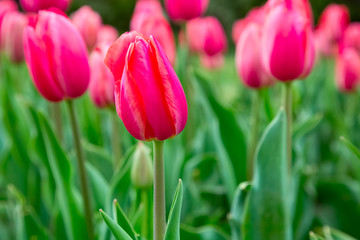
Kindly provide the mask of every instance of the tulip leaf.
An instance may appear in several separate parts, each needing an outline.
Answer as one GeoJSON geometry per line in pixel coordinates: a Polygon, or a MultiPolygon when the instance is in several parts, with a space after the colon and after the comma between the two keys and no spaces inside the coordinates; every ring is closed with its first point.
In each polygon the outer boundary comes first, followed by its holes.
{"type": "Polygon", "coordinates": [[[175,193],[175,194],[170,211],[164,239],[167,240],[180,240],[180,225],[181,211],[183,195],[183,185],[181,180],[180,179],[175,193]]]}
{"type": "Polygon", "coordinates": [[[119,240],[133,240],[126,232],[122,227],[118,225],[115,221],[102,210],[100,208],[100,214],[104,221],[111,231],[116,239],[119,240]]]}
{"type": "Polygon", "coordinates": [[[356,155],[359,160],[360,158],[360,151],[357,147],[344,137],[340,137],[340,139],[346,146],[350,150],[356,155]]]}
{"type": "Polygon", "coordinates": [[[104,196],[108,193],[109,189],[109,185],[99,171],[99,170],[89,163],[85,163],[87,164],[85,165],[88,175],[90,181],[90,185],[92,190],[92,194],[94,201],[94,208],[98,209],[106,204],[104,196]]]}
{"type": "Polygon", "coordinates": [[[138,234],[135,231],[132,225],[127,217],[121,208],[119,204],[116,199],[114,199],[113,204],[113,216],[117,224],[121,226],[122,228],[132,239],[137,240],[138,238],[137,239],[138,234]]]}
{"type": "Polygon", "coordinates": [[[181,226],[181,233],[182,239],[201,240],[210,240],[208,239],[215,240],[227,240],[231,238],[224,233],[218,228],[214,226],[204,226],[199,228],[195,228],[187,226],[181,226]]]}
{"type": "Polygon", "coordinates": [[[323,115],[321,114],[316,114],[310,117],[300,124],[294,126],[293,133],[293,138],[295,139],[299,139],[303,137],[307,134],[313,130],[319,125],[323,118],[323,115]]]}
{"type": "Polygon", "coordinates": [[[276,240],[280,239],[284,240],[291,239],[291,229],[289,205],[288,171],[286,155],[286,116],[284,110],[280,110],[275,118],[266,129],[258,145],[256,153],[256,162],[253,183],[245,205],[244,220],[242,227],[243,240],[254,239],[259,239],[276,240]]]}

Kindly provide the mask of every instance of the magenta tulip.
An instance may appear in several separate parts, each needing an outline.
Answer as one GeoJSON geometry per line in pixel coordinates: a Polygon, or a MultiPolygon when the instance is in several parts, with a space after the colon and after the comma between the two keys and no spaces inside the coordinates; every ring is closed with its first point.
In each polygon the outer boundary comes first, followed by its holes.
{"type": "Polygon", "coordinates": [[[315,56],[314,38],[310,20],[300,12],[293,6],[289,4],[290,0],[289,0],[284,4],[279,4],[269,10],[269,12],[265,22],[262,43],[263,59],[266,69],[276,78],[281,81],[288,81],[306,77],[312,69],[315,56]]]}
{"type": "Polygon", "coordinates": [[[39,11],[38,18],[36,25],[26,27],[24,35],[24,45],[25,59],[34,83],[38,90],[47,100],[57,102],[67,98],[76,98],[82,95],[86,90],[89,82],[90,74],[86,46],[80,34],[68,18],[50,11],[39,11]]]}
{"type": "Polygon", "coordinates": [[[115,42],[118,37],[118,32],[113,26],[107,25],[103,25],[99,30],[97,36],[97,45],[104,43],[111,43],[115,42]]]}
{"type": "Polygon", "coordinates": [[[20,3],[23,9],[28,12],[37,12],[40,10],[42,10],[47,9],[52,7],[57,8],[63,11],[64,11],[68,8],[71,3],[72,0],[20,0],[20,3]]]}
{"type": "Polygon", "coordinates": [[[186,21],[199,17],[206,11],[209,1],[210,0],[165,0],[165,7],[168,14],[171,19],[175,21],[186,21]]]}
{"type": "Polygon", "coordinates": [[[89,58],[90,68],[91,72],[90,83],[89,88],[90,96],[95,105],[100,108],[106,107],[114,104],[114,87],[115,83],[114,78],[112,74],[105,64],[104,61],[107,51],[110,45],[108,44],[101,44],[94,49],[89,58]]]}
{"type": "Polygon", "coordinates": [[[159,42],[151,35],[148,41],[138,35],[126,50],[127,42],[123,39],[128,39],[131,33],[127,33],[111,46],[107,54],[105,62],[113,73],[116,80],[115,87],[115,102],[117,111],[125,126],[130,133],[137,139],[146,141],[157,140],[164,140],[173,137],[178,134],[184,129],[187,119],[187,105],[185,95],[180,82],[166,55],[159,42]],[[120,80],[118,67],[122,66],[125,61],[123,73],[120,80]],[[124,49],[128,52],[124,60],[124,49]]]}
{"type": "Polygon", "coordinates": [[[235,58],[237,71],[241,79],[246,86],[253,88],[260,88],[271,85],[274,81],[272,76],[267,72],[263,64],[261,57],[261,48],[257,47],[261,45],[262,30],[260,25],[256,23],[249,23],[246,27],[240,37],[237,44],[236,49],[236,53],[235,58]]]}
{"type": "Polygon", "coordinates": [[[138,0],[136,4],[135,9],[130,22],[130,29],[133,30],[138,31],[139,28],[140,30],[143,24],[148,18],[156,16],[163,16],[163,12],[161,4],[158,0],[138,0]]]}
{"type": "Polygon", "coordinates": [[[96,43],[97,43],[97,39],[98,33],[102,25],[102,20],[100,15],[96,12],[89,6],[83,6],[71,15],[71,19],[73,23],[80,32],[84,39],[88,49],[91,50],[94,48],[96,43]]]}
{"type": "Polygon", "coordinates": [[[1,40],[2,38],[1,47],[2,49],[9,58],[14,62],[18,63],[24,60],[23,38],[23,34],[24,30],[28,23],[28,19],[25,14],[18,12],[8,12],[4,17],[2,22],[1,31],[1,40]]]}
{"type": "Polygon", "coordinates": [[[336,61],[336,82],[338,87],[340,91],[347,92],[351,92],[355,90],[359,83],[360,79],[360,58],[359,54],[355,49],[351,48],[343,48],[337,56],[336,61]]]}

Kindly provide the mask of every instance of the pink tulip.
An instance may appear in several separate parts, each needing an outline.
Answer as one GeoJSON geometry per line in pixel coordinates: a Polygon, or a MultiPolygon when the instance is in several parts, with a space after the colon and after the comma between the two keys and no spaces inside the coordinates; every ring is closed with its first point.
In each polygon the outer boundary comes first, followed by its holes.
{"type": "Polygon", "coordinates": [[[165,7],[168,14],[171,19],[175,21],[186,21],[199,17],[206,11],[209,1],[210,0],[165,0],[165,7]]]}
{"type": "Polygon", "coordinates": [[[261,48],[257,47],[261,45],[261,40],[262,30],[260,25],[256,23],[249,23],[246,27],[241,35],[236,47],[236,53],[235,58],[237,71],[241,79],[246,86],[253,88],[260,88],[271,85],[273,82],[273,78],[266,70],[263,64],[261,57],[261,48]]]}
{"type": "MultiPolygon", "coordinates": [[[[310,20],[290,4],[279,4],[272,8],[271,8],[265,22],[262,43],[263,60],[267,71],[280,81],[288,81],[306,77],[311,71],[313,66],[315,55],[315,51],[314,38],[311,26],[310,20]]],[[[287,3],[292,1],[288,0],[287,3]]]]}
{"type": "Polygon", "coordinates": [[[100,108],[106,107],[114,104],[114,87],[115,83],[114,78],[112,74],[105,64],[104,61],[105,56],[110,45],[105,43],[96,47],[89,57],[89,60],[91,72],[90,83],[89,88],[90,96],[95,105],[100,108]]]}
{"type": "Polygon", "coordinates": [[[63,11],[64,11],[68,8],[71,3],[72,0],[20,0],[20,3],[23,9],[28,12],[37,12],[40,10],[42,10],[47,9],[52,7],[57,8],[63,11]]]}
{"type": "Polygon", "coordinates": [[[319,19],[319,23],[316,30],[317,36],[321,39],[320,42],[322,42],[322,47],[319,49],[323,55],[327,56],[336,54],[338,51],[338,45],[342,39],[345,31],[350,22],[350,18],[348,8],[344,5],[331,4],[325,8],[319,19]]]}
{"type": "Polygon", "coordinates": [[[113,26],[107,25],[103,25],[99,30],[97,36],[97,45],[104,43],[111,43],[115,42],[118,37],[118,32],[113,26]]]}
{"type": "Polygon", "coordinates": [[[351,92],[355,90],[359,83],[360,77],[360,58],[359,54],[355,49],[351,48],[345,48],[337,55],[336,62],[336,82],[338,87],[340,91],[347,92],[351,92]]]}
{"type": "Polygon", "coordinates": [[[130,29],[133,30],[138,31],[139,28],[140,30],[143,24],[148,18],[156,16],[163,16],[163,12],[161,4],[158,0],[138,0],[136,4],[134,12],[131,19],[130,25],[130,29]]]}
{"type": "MultiPolygon", "coordinates": [[[[16,2],[11,0],[4,0],[0,1],[0,34],[1,32],[1,29],[2,21],[6,13],[18,10],[16,2]]],[[[0,35],[0,47],[2,42],[1,38],[1,34],[0,35]]]]}
{"type": "Polygon", "coordinates": [[[8,12],[4,17],[2,22],[1,33],[1,38],[2,40],[1,47],[7,56],[8,55],[12,61],[18,63],[24,60],[23,38],[23,34],[24,30],[28,23],[28,20],[24,13],[17,12],[8,12]]]}
{"type": "Polygon", "coordinates": [[[310,0],[268,0],[266,7],[268,11],[272,8],[280,4],[289,6],[295,8],[299,13],[305,17],[313,24],[313,14],[311,5],[309,1],[310,0]]]}
{"type": "Polygon", "coordinates": [[[217,54],[225,52],[227,48],[227,41],[226,37],[225,32],[220,22],[214,17],[205,17],[203,18],[199,18],[192,20],[187,23],[187,37],[189,44],[190,50],[195,52],[204,53],[210,56],[217,55],[217,54]]]}
{"type": "MultiPolygon", "coordinates": [[[[115,84],[115,102],[117,111],[125,126],[130,133],[137,139],[146,141],[157,140],[164,140],[173,137],[178,134],[184,129],[187,119],[187,105],[185,95],[181,84],[166,55],[159,42],[151,35],[148,41],[141,37],[137,36],[128,49],[125,59],[125,66],[121,79],[118,78],[118,71],[117,67],[122,65],[124,61],[123,56],[125,41],[120,39],[111,46],[107,54],[105,62],[112,72],[117,80],[115,84]]],[[[127,34],[124,38],[129,39],[129,32],[127,34]]]]}
{"type": "Polygon", "coordinates": [[[352,47],[356,49],[360,52],[360,22],[354,22],[349,25],[345,31],[344,36],[344,46],[347,47],[352,47]]]}
{"type": "Polygon", "coordinates": [[[101,17],[97,12],[93,11],[91,7],[89,6],[83,6],[71,15],[71,19],[73,23],[80,32],[84,39],[89,50],[92,50],[97,42],[97,39],[98,33],[102,25],[102,21],[101,17]]]}
{"type": "Polygon", "coordinates": [[[76,98],[81,96],[86,90],[89,82],[90,74],[86,46],[80,34],[68,18],[50,11],[39,11],[38,18],[36,25],[26,27],[24,35],[24,49],[26,62],[34,83],[41,94],[49,101],[57,102],[67,98],[76,98]]]}

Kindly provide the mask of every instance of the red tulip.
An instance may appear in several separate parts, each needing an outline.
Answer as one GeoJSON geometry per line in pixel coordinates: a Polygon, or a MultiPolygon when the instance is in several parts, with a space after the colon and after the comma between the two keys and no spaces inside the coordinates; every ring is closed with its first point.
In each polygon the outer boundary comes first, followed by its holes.
{"type": "Polygon", "coordinates": [[[261,88],[265,86],[271,85],[273,82],[273,78],[266,70],[263,64],[261,57],[261,48],[258,47],[261,45],[261,38],[262,30],[260,25],[256,23],[249,23],[246,27],[240,37],[237,44],[236,49],[236,55],[235,55],[237,71],[241,79],[246,86],[253,88],[261,88]]]}
{"type": "Polygon", "coordinates": [[[20,3],[23,9],[28,12],[37,12],[40,10],[42,10],[47,9],[52,7],[57,8],[63,11],[65,11],[69,6],[72,0],[20,0],[20,3]]]}
{"type": "Polygon", "coordinates": [[[110,45],[108,44],[102,44],[97,46],[91,54],[89,58],[90,67],[91,71],[90,83],[89,88],[90,96],[95,105],[101,108],[109,106],[114,104],[114,86],[115,82],[112,74],[105,64],[104,61],[105,56],[110,45]]]}
{"type": "Polygon", "coordinates": [[[158,16],[163,16],[163,12],[161,4],[158,0],[139,0],[136,4],[135,9],[130,22],[130,29],[133,30],[138,31],[146,20],[151,17],[158,16]]]}
{"type": "Polygon", "coordinates": [[[71,15],[71,19],[72,21],[83,37],[89,50],[92,50],[97,42],[97,39],[98,33],[102,25],[102,21],[101,17],[97,12],[93,11],[91,7],[89,6],[83,6],[71,15]]]}
{"type": "Polygon", "coordinates": [[[318,26],[316,30],[317,31],[317,35],[320,39],[319,42],[322,42],[322,46],[320,48],[321,53],[326,56],[336,54],[338,51],[338,45],[342,39],[345,31],[350,22],[350,18],[348,9],[345,5],[331,4],[323,11],[320,17],[318,26]]]}
{"type": "MultiPolygon", "coordinates": [[[[266,69],[276,78],[281,81],[288,81],[306,77],[312,69],[314,61],[315,55],[314,39],[310,21],[294,7],[290,4],[279,4],[272,8],[271,8],[265,22],[262,43],[263,59],[266,69]]],[[[287,0],[287,3],[292,1],[287,0]]]]}
{"type": "Polygon", "coordinates": [[[34,83],[39,91],[47,100],[56,102],[68,98],[76,98],[82,95],[86,90],[89,82],[90,72],[88,63],[86,46],[80,34],[68,18],[50,11],[39,11],[38,18],[36,25],[26,27],[24,35],[24,45],[25,59],[34,83]]]}
{"type": "Polygon", "coordinates": [[[111,43],[115,42],[118,37],[118,32],[113,26],[107,25],[103,25],[99,30],[97,36],[97,45],[104,43],[111,43]]]}
{"type": "Polygon", "coordinates": [[[360,52],[360,22],[354,22],[349,25],[345,31],[344,36],[344,46],[347,47],[352,47],[356,49],[360,52]]]}
{"type": "Polygon", "coordinates": [[[23,13],[17,12],[8,12],[4,17],[2,22],[1,31],[1,40],[2,38],[1,46],[3,50],[10,58],[14,62],[20,62],[24,60],[23,38],[23,34],[24,30],[28,23],[28,19],[23,13]]]}
{"type": "Polygon", "coordinates": [[[192,20],[187,23],[187,36],[189,44],[190,50],[197,52],[204,53],[210,56],[217,55],[217,54],[225,52],[227,48],[227,41],[226,37],[225,32],[220,22],[214,17],[205,17],[203,18],[199,18],[192,20]]]}
{"type": "Polygon", "coordinates": [[[165,0],[165,7],[168,14],[171,19],[175,21],[186,21],[199,17],[206,11],[209,1],[210,0],[165,0]]]}
{"type": "Polygon", "coordinates": [[[351,92],[355,90],[359,83],[360,77],[360,58],[359,54],[355,49],[351,48],[345,48],[337,55],[336,62],[336,82],[339,89],[344,92],[351,92]]]}
{"type": "MultiPolygon", "coordinates": [[[[125,59],[123,54],[126,41],[120,39],[111,46],[107,54],[105,62],[113,73],[116,80],[115,87],[115,102],[117,111],[124,124],[127,129],[135,138],[146,141],[157,140],[164,140],[173,137],[178,134],[184,129],[187,119],[187,105],[184,91],[178,78],[163,50],[159,42],[151,36],[148,41],[138,35],[128,48],[125,59]],[[120,69],[116,69],[123,65],[124,59],[125,64],[123,73],[120,80],[118,73],[120,69]]],[[[129,39],[129,32],[123,39],[129,39]]]]}
{"type": "MultiPolygon", "coordinates": [[[[2,0],[4,1],[0,1],[0,33],[1,31],[1,29],[2,21],[6,13],[18,10],[16,2],[15,2],[11,0],[2,0]]],[[[2,42],[1,37],[1,33],[0,35],[0,47],[2,42]]]]}

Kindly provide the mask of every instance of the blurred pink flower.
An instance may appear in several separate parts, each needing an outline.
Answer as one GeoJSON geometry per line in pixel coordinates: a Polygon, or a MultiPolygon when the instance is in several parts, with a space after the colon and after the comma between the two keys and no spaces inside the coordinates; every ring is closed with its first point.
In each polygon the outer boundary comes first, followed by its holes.
{"type": "Polygon", "coordinates": [[[90,77],[90,73],[87,55],[86,45],[78,30],[74,26],[68,18],[50,11],[39,11],[38,18],[35,26],[27,26],[24,35],[24,48],[25,58],[30,74],[35,85],[41,94],[49,101],[57,102],[67,98],[76,98],[81,96],[86,90],[88,86],[90,77]]]}
{"type": "Polygon", "coordinates": [[[347,92],[351,92],[355,90],[359,83],[360,77],[360,58],[359,54],[355,49],[351,48],[343,48],[337,56],[336,59],[336,64],[335,73],[336,83],[340,91],[347,92]]]}
{"type": "Polygon", "coordinates": [[[15,12],[8,12],[4,17],[1,24],[1,37],[2,41],[1,43],[1,47],[5,54],[9,56],[12,61],[17,63],[23,61],[24,59],[23,36],[24,30],[28,23],[28,19],[26,15],[22,13],[13,11],[15,12]]]}
{"type": "Polygon", "coordinates": [[[71,3],[72,0],[20,0],[20,3],[23,9],[28,12],[37,12],[40,10],[48,9],[49,8],[54,7],[64,11],[68,8],[71,3]]]}
{"type": "Polygon", "coordinates": [[[266,70],[263,64],[261,56],[261,43],[262,32],[261,25],[253,22],[246,25],[246,26],[237,43],[236,48],[236,53],[235,58],[237,71],[240,78],[246,86],[253,88],[261,88],[273,84],[274,79],[266,70]]]}
{"type": "Polygon", "coordinates": [[[106,107],[114,104],[114,87],[115,83],[114,78],[111,72],[105,64],[104,59],[109,48],[110,44],[106,43],[102,43],[95,48],[90,55],[89,60],[91,73],[90,76],[90,83],[89,88],[90,96],[95,105],[100,108],[106,107]]]}
{"type": "Polygon", "coordinates": [[[138,0],[135,6],[135,9],[130,22],[130,30],[136,30],[141,29],[141,27],[146,20],[151,17],[156,16],[163,16],[163,12],[161,4],[158,0],[138,0]]]}
{"type": "Polygon", "coordinates": [[[360,53],[360,22],[352,22],[346,29],[344,35],[344,40],[343,42],[345,47],[351,47],[357,49],[360,53]]]}
{"type": "Polygon", "coordinates": [[[208,69],[216,69],[222,67],[224,64],[224,55],[221,53],[211,56],[209,56],[205,54],[201,54],[200,57],[200,61],[203,66],[208,69]]]}
{"type": "Polygon", "coordinates": [[[113,26],[109,25],[103,25],[99,30],[97,36],[97,45],[104,43],[111,43],[115,42],[118,37],[118,32],[113,26]]]}
{"type": "Polygon", "coordinates": [[[96,42],[97,44],[97,39],[98,33],[102,25],[102,20],[100,15],[96,12],[89,6],[83,6],[75,12],[70,16],[73,23],[80,32],[84,39],[88,49],[91,51],[95,46],[96,42]]]}
{"type": "MultiPolygon", "coordinates": [[[[1,27],[3,19],[6,13],[16,11],[18,11],[18,8],[16,2],[11,0],[4,0],[0,1],[0,33],[1,31],[1,27]]],[[[1,33],[0,36],[0,47],[2,42],[1,37],[1,33]]]]}
{"type": "Polygon", "coordinates": [[[175,21],[187,21],[201,16],[206,10],[209,3],[209,0],[166,0],[164,1],[166,10],[170,18],[171,19],[175,21]]]}

